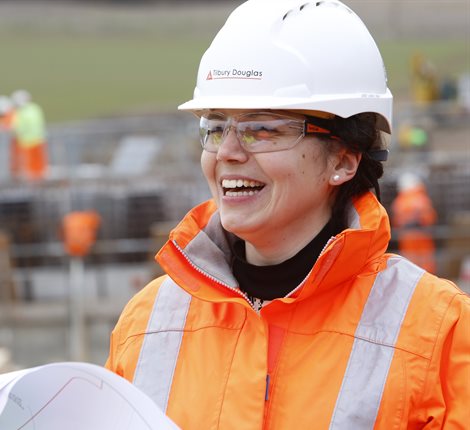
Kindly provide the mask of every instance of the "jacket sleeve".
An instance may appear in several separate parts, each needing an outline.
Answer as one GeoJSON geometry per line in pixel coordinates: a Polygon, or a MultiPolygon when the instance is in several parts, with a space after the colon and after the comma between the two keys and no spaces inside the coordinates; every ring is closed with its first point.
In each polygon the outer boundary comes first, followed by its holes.
{"type": "Polygon", "coordinates": [[[132,382],[135,370],[144,338],[147,330],[148,320],[151,311],[160,285],[164,278],[160,277],[149,284],[133,297],[125,307],[110,337],[110,351],[106,362],[105,367],[132,382]]]}
{"type": "Polygon", "coordinates": [[[125,371],[120,364],[119,358],[121,354],[122,342],[121,338],[121,334],[122,326],[126,324],[128,316],[125,308],[120,317],[110,336],[110,343],[109,354],[105,364],[106,368],[121,376],[125,377],[125,371]]]}
{"type": "Polygon", "coordinates": [[[119,374],[118,370],[117,372],[115,361],[116,363],[116,354],[117,356],[116,345],[117,343],[115,339],[116,334],[115,333],[116,327],[112,332],[110,338],[110,343],[109,354],[106,361],[105,365],[105,369],[106,368],[114,372],[119,374]]]}
{"type": "Polygon", "coordinates": [[[470,429],[470,298],[465,295],[458,295],[455,300],[459,305],[450,311],[459,317],[445,341],[443,351],[443,367],[441,376],[446,407],[446,413],[444,421],[444,428],[449,429],[470,429]]]}
{"type": "Polygon", "coordinates": [[[443,319],[439,336],[431,365],[432,373],[436,376],[434,381],[428,381],[427,388],[428,393],[434,393],[428,398],[428,423],[424,428],[428,430],[440,429],[449,430],[468,430],[470,426],[470,297],[460,292],[452,300],[443,319]]]}

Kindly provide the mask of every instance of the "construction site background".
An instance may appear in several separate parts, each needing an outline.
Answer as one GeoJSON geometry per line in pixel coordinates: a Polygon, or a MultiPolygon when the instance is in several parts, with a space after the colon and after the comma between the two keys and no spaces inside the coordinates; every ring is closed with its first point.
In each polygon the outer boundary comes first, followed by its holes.
{"type": "MultiPolygon", "coordinates": [[[[210,196],[199,166],[200,146],[198,140],[197,122],[191,115],[174,112],[150,112],[63,122],[48,123],[47,132],[49,167],[44,181],[28,182],[12,179],[8,169],[9,152],[8,135],[0,132],[0,372],[55,361],[82,360],[103,364],[107,354],[110,333],[125,303],[150,280],[162,272],[153,258],[172,228],[190,208],[210,196]],[[67,214],[90,212],[97,213],[96,236],[83,253],[67,247],[68,229],[67,214]]],[[[470,290],[470,76],[464,73],[449,84],[439,73],[433,75],[432,92],[423,94],[423,85],[415,94],[410,57],[410,93],[395,94],[394,134],[389,145],[390,153],[381,187],[383,204],[389,210],[397,191],[397,181],[403,173],[411,171],[422,177],[437,212],[439,222],[430,229],[436,242],[437,275],[456,281],[466,292],[470,290]]],[[[425,19],[417,20],[403,10],[407,6],[417,16],[421,2],[396,3],[355,1],[346,2],[377,29],[384,23],[385,8],[398,26],[383,25],[382,37],[398,37],[400,32],[409,35],[415,32],[463,31],[461,23],[470,23],[470,7],[467,2],[449,2],[448,17],[426,11],[425,19]]],[[[398,231],[393,230],[389,252],[396,252],[398,231]]],[[[470,64],[470,37],[469,44],[467,64],[470,64]]]]}

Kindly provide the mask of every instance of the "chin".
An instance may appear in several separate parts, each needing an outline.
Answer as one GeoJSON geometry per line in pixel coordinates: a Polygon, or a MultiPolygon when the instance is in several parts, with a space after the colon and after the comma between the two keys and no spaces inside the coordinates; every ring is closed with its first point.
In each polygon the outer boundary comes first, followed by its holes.
{"type": "Polygon", "coordinates": [[[237,230],[238,232],[240,230],[240,226],[238,222],[234,222],[230,220],[225,219],[225,217],[221,216],[221,223],[223,227],[225,230],[234,234],[237,234],[237,230]]]}
{"type": "Polygon", "coordinates": [[[235,217],[238,219],[233,219],[233,217],[227,217],[221,216],[221,223],[224,229],[229,232],[234,234],[240,237],[243,235],[243,232],[249,230],[248,226],[244,223],[240,223],[240,217],[235,217]]]}
{"type": "Polygon", "coordinates": [[[257,226],[253,224],[249,224],[245,223],[241,224],[238,219],[238,222],[222,222],[222,225],[225,230],[233,234],[242,240],[252,242],[256,242],[256,238],[261,231],[261,226],[257,226]]]}

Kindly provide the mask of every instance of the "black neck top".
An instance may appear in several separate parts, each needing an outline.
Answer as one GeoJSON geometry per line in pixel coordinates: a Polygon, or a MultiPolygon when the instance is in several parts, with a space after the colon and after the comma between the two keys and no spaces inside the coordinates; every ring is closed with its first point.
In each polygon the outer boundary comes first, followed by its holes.
{"type": "Polygon", "coordinates": [[[236,241],[233,246],[233,250],[234,256],[232,262],[232,267],[233,273],[240,285],[240,289],[246,293],[250,299],[257,298],[263,300],[272,300],[276,298],[284,297],[301,283],[309,273],[328,240],[337,233],[335,230],[331,219],[318,234],[315,238],[293,257],[281,263],[275,265],[263,266],[252,265],[246,261],[245,246],[245,242],[241,240],[236,241]]]}

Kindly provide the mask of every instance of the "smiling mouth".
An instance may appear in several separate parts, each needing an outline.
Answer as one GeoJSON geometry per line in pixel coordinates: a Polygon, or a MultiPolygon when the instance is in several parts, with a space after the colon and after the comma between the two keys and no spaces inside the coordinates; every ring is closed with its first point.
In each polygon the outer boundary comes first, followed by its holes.
{"type": "Polygon", "coordinates": [[[251,196],[259,192],[265,185],[262,183],[256,181],[239,179],[223,179],[222,184],[223,192],[224,196],[251,196]]]}

